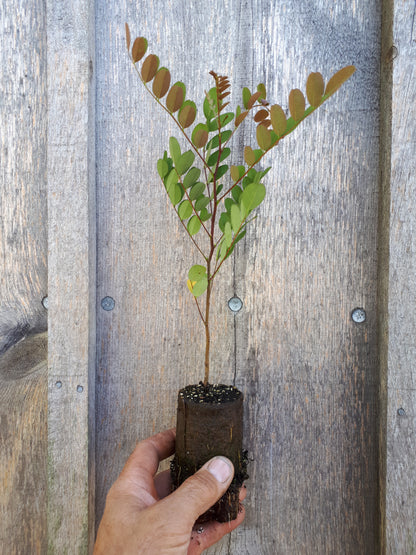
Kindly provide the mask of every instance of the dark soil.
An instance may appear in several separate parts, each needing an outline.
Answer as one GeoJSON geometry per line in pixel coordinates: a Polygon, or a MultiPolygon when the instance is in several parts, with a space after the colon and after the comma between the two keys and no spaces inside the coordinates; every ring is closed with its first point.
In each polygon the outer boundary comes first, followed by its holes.
{"type": "Polygon", "coordinates": [[[244,481],[248,478],[247,469],[248,460],[247,452],[242,449],[243,427],[243,396],[241,392],[232,386],[217,384],[205,386],[201,383],[196,385],[191,385],[180,390],[178,397],[178,409],[176,451],[175,456],[171,463],[171,473],[173,490],[177,488],[185,479],[193,474],[211,458],[217,455],[223,455],[227,457],[233,462],[235,473],[232,483],[226,493],[211,509],[201,516],[198,522],[205,522],[209,520],[215,520],[222,522],[233,520],[237,517],[239,509],[239,491],[244,481]]]}

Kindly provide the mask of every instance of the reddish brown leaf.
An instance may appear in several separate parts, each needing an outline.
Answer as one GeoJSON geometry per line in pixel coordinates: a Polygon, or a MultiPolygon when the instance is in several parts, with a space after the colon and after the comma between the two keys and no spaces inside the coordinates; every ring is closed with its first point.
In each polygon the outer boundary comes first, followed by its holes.
{"type": "Polygon", "coordinates": [[[271,146],[272,142],[271,133],[264,124],[259,124],[257,127],[256,133],[256,137],[258,144],[261,149],[265,151],[269,149],[271,146]]]}
{"type": "Polygon", "coordinates": [[[306,88],[306,94],[309,102],[311,106],[316,107],[321,104],[325,86],[323,78],[321,74],[319,72],[315,73],[311,73],[307,79],[306,88]]]}
{"type": "Polygon", "coordinates": [[[237,127],[241,124],[248,114],[248,111],[244,111],[239,114],[239,115],[235,120],[235,127],[237,127]]]}
{"type": "Polygon", "coordinates": [[[298,89],[294,89],[290,91],[289,98],[289,108],[292,118],[296,121],[300,121],[304,115],[305,109],[305,98],[302,92],[298,89]]]}
{"type": "Polygon", "coordinates": [[[163,67],[159,69],[155,76],[152,89],[156,97],[160,99],[166,94],[169,89],[170,85],[171,77],[170,73],[168,69],[163,67]]]}
{"type": "Polygon", "coordinates": [[[262,95],[262,91],[258,91],[252,95],[249,100],[247,105],[247,109],[250,109],[254,104],[260,97],[262,95]]]}
{"type": "Polygon", "coordinates": [[[183,84],[179,83],[175,83],[171,88],[168,94],[166,101],[166,105],[169,111],[173,113],[177,111],[182,105],[184,101],[185,95],[185,90],[183,84]]]}
{"type": "Polygon", "coordinates": [[[131,38],[129,26],[128,25],[126,21],[125,25],[126,39],[127,50],[130,51],[131,38]]]}
{"type": "Polygon", "coordinates": [[[143,79],[146,83],[152,80],[156,74],[159,64],[159,60],[157,56],[153,54],[149,54],[146,58],[143,63],[141,70],[141,74],[143,79]]]}
{"type": "Polygon", "coordinates": [[[287,124],[286,116],[281,106],[276,104],[271,106],[270,111],[271,119],[271,123],[274,131],[279,138],[281,136],[285,133],[287,124]]]}
{"type": "Polygon", "coordinates": [[[189,127],[195,120],[197,111],[194,103],[188,100],[182,107],[178,115],[178,120],[182,127],[185,128],[189,127]]]}
{"type": "Polygon", "coordinates": [[[244,149],[244,159],[246,163],[248,166],[252,166],[254,165],[256,161],[255,159],[255,155],[251,147],[250,146],[246,146],[244,149]]]}
{"type": "Polygon", "coordinates": [[[347,79],[355,72],[356,68],[352,65],[343,68],[336,73],[332,77],[327,84],[325,91],[325,95],[331,95],[336,92],[347,79]]]}
{"type": "Polygon", "coordinates": [[[257,122],[257,123],[262,121],[268,117],[269,113],[267,110],[262,109],[257,112],[254,117],[254,121],[257,122]]]}
{"type": "Polygon", "coordinates": [[[137,37],[134,41],[132,49],[132,58],[134,63],[135,63],[141,59],[142,59],[147,50],[148,43],[146,39],[143,37],[137,37]]]}

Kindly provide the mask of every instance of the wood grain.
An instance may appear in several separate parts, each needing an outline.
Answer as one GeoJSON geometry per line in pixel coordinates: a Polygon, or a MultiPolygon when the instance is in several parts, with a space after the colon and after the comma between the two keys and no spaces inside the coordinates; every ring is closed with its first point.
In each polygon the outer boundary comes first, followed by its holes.
{"type": "MultiPolygon", "coordinates": [[[[353,7],[347,3],[241,2],[194,4],[192,12],[180,1],[168,5],[154,2],[135,13],[130,6],[119,5],[134,34],[148,37],[151,49],[173,73],[187,84],[189,99],[198,97],[210,84],[206,74],[209,68],[230,75],[235,99],[238,103],[240,86],[267,82],[270,97],[286,106],[290,87],[304,88],[308,72],[321,70],[327,79],[342,66],[355,62],[359,69],[349,85],[286,141],[270,160],[274,167],[267,177],[268,201],[216,287],[213,332],[216,343],[212,357],[215,380],[235,382],[246,393],[247,446],[253,458],[245,525],[210,553],[238,553],[269,553],[377,553],[378,539],[377,469],[378,461],[377,426],[378,396],[377,339],[378,106],[380,13],[376,1],[353,7]],[[235,293],[244,301],[244,309],[234,318],[226,303],[235,293]],[[363,325],[353,324],[350,314],[355,307],[364,307],[368,318],[363,325]]],[[[97,456],[106,462],[106,472],[97,476],[97,521],[101,515],[105,494],[137,439],[174,423],[176,388],[200,379],[201,329],[185,286],[187,268],[196,261],[160,188],[154,163],[174,131],[141,88],[124,51],[123,23],[105,6],[99,6],[97,81],[98,295],[115,297],[116,309],[98,316],[97,456]]],[[[249,141],[249,128],[240,140],[249,141]]]]}
{"type": "Polygon", "coordinates": [[[0,381],[0,552],[10,554],[29,553],[40,554],[45,552],[47,540],[46,525],[46,462],[47,422],[46,410],[47,348],[47,313],[41,302],[47,291],[47,213],[46,190],[46,43],[44,3],[36,1],[29,3],[8,0],[2,4],[0,20],[0,77],[1,89],[0,114],[0,381]]]}
{"type": "Polygon", "coordinates": [[[416,252],[415,230],[416,220],[415,154],[416,138],[416,92],[415,83],[416,39],[413,26],[416,7],[413,3],[399,1],[391,4],[392,42],[385,45],[384,63],[389,65],[392,71],[391,88],[391,143],[389,213],[390,217],[389,236],[388,316],[387,405],[386,444],[386,513],[385,518],[386,550],[388,554],[416,553],[416,507],[415,492],[416,464],[415,460],[416,400],[415,340],[416,330],[416,298],[415,294],[416,252]]]}
{"type": "Polygon", "coordinates": [[[95,153],[94,124],[94,2],[67,3],[58,1],[49,3],[47,13],[48,45],[48,175],[49,349],[48,398],[48,551],[54,553],[86,553],[92,550],[94,535],[94,399],[95,363],[95,153]]]}

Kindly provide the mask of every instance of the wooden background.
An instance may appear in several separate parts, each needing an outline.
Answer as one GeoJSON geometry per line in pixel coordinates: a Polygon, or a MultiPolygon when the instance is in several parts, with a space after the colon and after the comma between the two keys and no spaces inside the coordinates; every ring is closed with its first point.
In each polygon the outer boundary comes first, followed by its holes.
{"type": "MultiPolygon", "coordinates": [[[[203,331],[185,284],[188,268],[197,260],[164,194],[154,165],[174,130],[140,85],[125,51],[124,22],[128,21],[133,34],[147,36],[151,49],[187,88],[189,98],[197,100],[210,85],[209,69],[230,76],[235,104],[240,101],[240,88],[266,82],[269,98],[287,107],[288,92],[296,86],[304,90],[307,73],[320,70],[327,79],[340,67],[353,63],[358,69],[346,86],[279,146],[266,160],[274,168],[267,176],[267,201],[214,288],[212,369],[214,380],[235,383],[246,395],[246,445],[252,457],[245,524],[208,552],[218,554],[416,554],[415,359],[416,310],[415,277],[416,272],[414,151],[416,140],[416,6],[409,0],[364,1],[240,0],[121,2],[6,0],[0,10],[0,168],[0,277],[0,554],[89,553],[107,492],[137,441],[174,424],[177,389],[202,377],[203,331]],[[227,301],[236,294],[243,302],[243,309],[234,316],[227,301]],[[354,324],[350,314],[358,306],[366,311],[365,323],[354,324]],[[113,310],[103,310],[101,302],[106,296],[115,300],[113,310]]],[[[250,142],[249,125],[236,145],[250,142]]]]}

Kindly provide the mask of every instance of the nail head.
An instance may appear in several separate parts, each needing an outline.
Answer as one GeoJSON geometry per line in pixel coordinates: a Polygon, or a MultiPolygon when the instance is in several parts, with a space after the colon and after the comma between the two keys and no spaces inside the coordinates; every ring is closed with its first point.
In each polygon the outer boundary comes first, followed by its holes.
{"type": "Polygon", "coordinates": [[[352,311],[351,316],[352,320],[356,323],[361,323],[365,322],[366,318],[366,313],[364,309],[362,308],[356,308],[352,311]]]}
{"type": "Polygon", "coordinates": [[[398,416],[406,416],[406,412],[405,411],[401,406],[397,411],[398,416]]]}
{"type": "Polygon", "coordinates": [[[78,393],[82,393],[83,391],[83,387],[82,385],[78,385],[77,387],[77,391],[78,393]]]}
{"type": "Polygon", "coordinates": [[[101,307],[106,311],[111,311],[113,310],[115,306],[115,302],[113,298],[109,296],[105,296],[101,301],[101,307]]]}
{"type": "Polygon", "coordinates": [[[243,305],[241,299],[236,296],[232,298],[228,301],[228,304],[229,308],[232,312],[236,313],[240,311],[243,305]]]}

